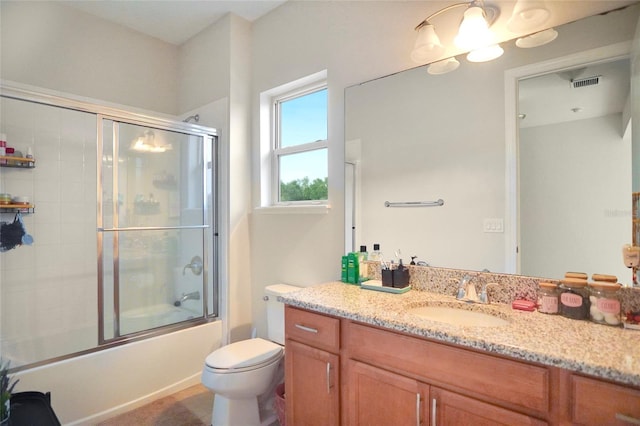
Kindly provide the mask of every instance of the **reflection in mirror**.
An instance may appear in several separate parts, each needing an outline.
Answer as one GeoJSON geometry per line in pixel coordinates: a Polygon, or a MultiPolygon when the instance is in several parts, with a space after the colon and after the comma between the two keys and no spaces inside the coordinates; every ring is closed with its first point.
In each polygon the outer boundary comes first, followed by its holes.
{"type": "Polygon", "coordinates": [[[594,267],[623,279],[629,276],[629,271],[623,264],[620,253],[621,247],[630,241],[631,147],[631,135],[627,105],[630,91],[630,67],[629,58],[580,67],[526,79],[519,81],[519,156],[520,244],[520,273],[524,275],[562,277],[569,264],[574,269],[596,272],[594,267]]]}
{"type": "MultiPolygon", "coordinates": [[[[596,48],[624,43],[629,47],[638,21],[640,8],[637,4],[623,10],[588,18],[558,27],[558,38],[550,44],[532,49],[518,49],[513,42],[504,44],[506,54],[496,61],[480,64],[470,64],[463,60],[457,71],[442,75],[429,75],[424,66],[348,88],[345,95],[346,161],[355,164],[351,179],[346,179],[346,186],[356,188],[347,200],[347,210],[354,205],[353,221],[347,216],[347,240],[351,247],[379,243],[388,260],[399,247],[406,258],[414,255],[433,266],[512,273],[520,272],[508,261],[511,256],[507,235],[517,234],[518,225],[507,216],[508,204],[506,189],[511,186],[505,142],[505,71],[596,48]],[[442,198],[443,207],[385,208],[385,201],[397,202],[433,201],[442,198]]],[[[604,214],[628,211],[628,204],[603,204],[598,200],[594,200],[576,214],[568,215],[565,220],[578,222],[590,214],[604,214]]],[[[611,263],[580,265],[567,261],[560,264],[561,272],[578,269],[590,273],[625,273],[612,270],[611,263]]],[[[520,202],[531,216],[542,209],[567,212],[552,199],[543,197],[543,202],[530,205],[521,197],[520,202]]],[[[557,270],[540,267],[534,275],[559,279],[557,270]]],[[[621,265],[620,247],[630,239],[630,220],[626,217],[629,236],[615,246],[616,263],[621,265]]],[[[560,182],[564,177],[553,170],[546,178],[560,182]]],[[[588,228],[596,225],[585,223],[577,226],[581,233],[592,232],[588,228]]],[[[581,247],[574,245],[571,250],[579,259],[581,247]]],[[[575,187],[576,192],[590,194],[589,189],[575,187]]],[[[601,186],[602,182],[588,183],[587,188],[601,186]]],[[[550,237],[551,228],[537,231],[550,237]]],[[[620,282],[629,282],[628,274],[620,277],[620,282]]],[[[521,265],[529,264],[522,253],[521,265]]],[[[514,111],[512,127],[517,119],[514,111]]],[[[606,223],[617,222],[608,217],[606,223]]],[[[601,251],[610,249],[601,245],[601,251]]],[[[621,124],[616,128],[620,134],[621,124]]]]}

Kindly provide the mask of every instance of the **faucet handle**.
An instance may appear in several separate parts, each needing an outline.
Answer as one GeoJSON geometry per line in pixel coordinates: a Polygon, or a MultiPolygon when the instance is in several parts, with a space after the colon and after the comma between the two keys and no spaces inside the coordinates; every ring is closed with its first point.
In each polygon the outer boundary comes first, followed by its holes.
{"type": "Polygon", "coordinates": [[[480,296],[479,294],[479,299],[480,303],[486,304],[490,304],[490,301],[488,296],[487,289],[490,286],[496,286],[499,284],[495,283],[484,283],[482,286],[480,296]]]}
{"type": "Polygon", "coordinates": [[[191,260],[189,264],[185,265],[183,269],[182,274],[185,275],[186,269],[190,269],[194,275],[199,275],[202,273],[203,267],[203,263],[202,258],[196,255],[191,260]]]}
{"type": "MultiPolygon", "coordinates": [[[[470,278],[467,274],[463,278],[458,281],[458,287],[457,292],[456,299],[461,300],[465,299],[467,294],[467,284],[470,278]]],[[[451,280],[455,281],[455,278],[451,280]]]]}

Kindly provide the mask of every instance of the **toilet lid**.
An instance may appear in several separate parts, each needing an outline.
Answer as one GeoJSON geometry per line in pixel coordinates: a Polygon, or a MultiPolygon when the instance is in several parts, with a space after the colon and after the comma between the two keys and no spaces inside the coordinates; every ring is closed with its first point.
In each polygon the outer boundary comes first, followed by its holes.
{"type": "Polygon", "coordinates": [[[206,364],[210,367],[218,369],[232,369],[252,366],[263,363],[278,356],[282,353],[282,347],[270,341],[260,338],[254,338],[227,345],[213,352],[206,357],[206,364]]]}

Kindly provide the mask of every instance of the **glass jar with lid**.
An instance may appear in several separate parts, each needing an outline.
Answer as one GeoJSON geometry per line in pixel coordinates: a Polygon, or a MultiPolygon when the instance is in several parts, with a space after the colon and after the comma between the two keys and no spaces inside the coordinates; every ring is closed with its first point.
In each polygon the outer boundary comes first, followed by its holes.
{"type": "Polygon", "coordinates": [[[589,283],[590,297],[590,317],[593,322],[614,326],[619,326],[621,323],[621,311],[619,291],[621,287],[619,283],[603,282],[595,282],[589,283]]]}
{"type": "Polygon", "coordinates": [[[587,281],[579,278],[564,278],[561,282],[560,286],[559,311],[561,315],[567,318],[581,320],[585,320],[589,318],[590,301],[589,296],[589,291],[587,287],[587,281]]]}
{"type": "Polygon", "coordinates": [[[559,293],[557,284],[550,282],[539,282],[538,299],[538,310],[540,313],[551,314],[558,314],[559,310],[559,293]]]}

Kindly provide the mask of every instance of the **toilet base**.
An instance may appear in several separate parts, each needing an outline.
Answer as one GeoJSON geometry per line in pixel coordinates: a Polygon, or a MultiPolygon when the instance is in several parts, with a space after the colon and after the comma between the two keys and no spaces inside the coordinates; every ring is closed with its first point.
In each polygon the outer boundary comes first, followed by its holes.
{"type": "Polygon", "coordinates": [[[257,397],[253,397],[242,399],[232,399],[216,394],[214,400],[212,415],[212,426],[235,426],[239,425],[250,426],[260,426],[260,422],[259,409],[257,397]]]}

